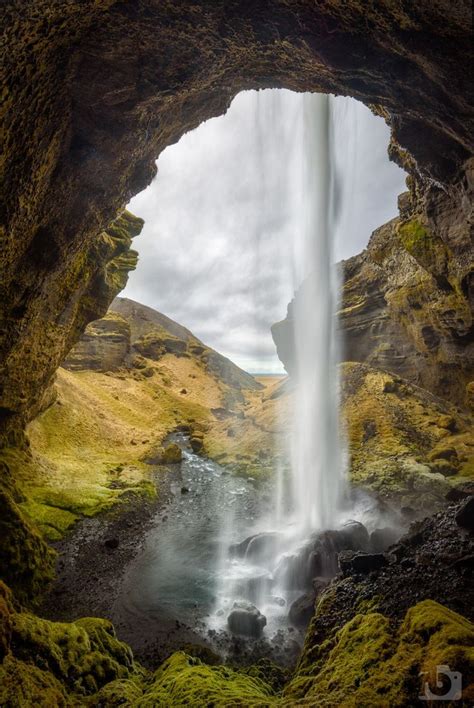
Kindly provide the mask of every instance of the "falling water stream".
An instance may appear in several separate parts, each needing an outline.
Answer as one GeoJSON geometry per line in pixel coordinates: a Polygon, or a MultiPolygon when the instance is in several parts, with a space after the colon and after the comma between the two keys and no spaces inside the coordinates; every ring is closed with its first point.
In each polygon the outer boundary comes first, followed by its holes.
{"type": "MultiPolygon", "coordinates": [[[[333,254],[334,232],[334,181],[331,171],[331,100],[328,96],[302,93],[298,97],[299,109],[291,137],[292,160],[288,162],[287,182],[293,186],[288,191],[287,211],[294,235],[291,247],[291,271],[296,295],[289,307],[288,316],[291,326],[293,359],[291,370],[294,386],[288,452],[288,466],[279,470],[280,478],[274,486],[274,497],[270,516],[262,514],[253,528],[247,529],[247,540],[234,538],[236,546],[222,552],[219,570],[220,585],[217,594],[216,613],[226,618],[239,598],[253,603],[265,614],[270,631],[286,621],[289,606],[302,589],[291,577],[295,571],[291,559],[298,555],[314,533],[340,525],[344,486],[343,445],[338,412],[338,351],[336,330],[337,278],[333,254]]],[[[288,110],[294,110],[294,95],[287,107],[283,94],[278,112],[274,112],[274,120],[284,123],[288,118],[288,110]]],[[[232,537],[232,519],[227,517],[224,538],[232,537]]],[[[288,146],[282,145],[283,157],[288,146]]]]}

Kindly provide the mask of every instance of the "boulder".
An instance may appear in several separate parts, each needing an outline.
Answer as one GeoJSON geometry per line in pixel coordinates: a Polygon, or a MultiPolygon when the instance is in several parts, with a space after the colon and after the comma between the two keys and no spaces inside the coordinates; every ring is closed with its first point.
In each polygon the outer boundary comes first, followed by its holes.
{"type": "Polygon", "coordinates": [[[367,529],[362,523],[355,521],[349,521],[338,530],[337,546],[342,550],[364,550],[369,548],[369,535],[367,529]]]}
{"type": "Polygon", "coordinates": [[[367,574],[375,570],[378,570],[388,564],[388,560],[384,553],[368,553],[348,551],[344,551],[339,554],[339,564],[341,571],[344,575],[351,574],[367,574]]]}
{"type": "Polygon", "coordinates": [[[193,451],[196,454],[202,451],[203,445],[203,440],[202,438],[195,435],[193,435],[190,439],[190,444],[193,451]]]}
{"type": "Polygon", "coordinates": [[[455,516],[456,523],[463,528],[470,531],[474,531],[474,495],[462,502],[455,516]]]}
{"type": "Polygon", "coordinates": [[[395,544],[400,536],[400,532],[393,528],[389,527],[382,527],[374,530],[370,535],[370,551],[374,553],[381,553],[387,550],[391,545],[395,544]]]}
{"type": "Polygon", "coordinates": [[[105,540],[104,545],[107,549],[113,550],[117,549],[119,545],[119,539],[115,537],[111,538],[109,538],[105,540]]]}
{"type": "Polygon", "coordinates": [[[180,447],[175,443],[171,443],[165,447],[160,446],[149,453],[144,460],[147,464],[176,464],[181,462],[182,458],[182,452],[180,447]]]}
{"type": "Polygon", "coordinates": [[[281,539],[281,534],[277,532],[266,532],[264,533],[257,534],[250,538],[245,553],[245,558],[256,563],[264,563],[268,560],[275,557],[280,539],[281,539]]]}
{"type": "Polygon", "coordinates": [[[338,555],[341,551],[369,551],[369,535],[364,525],[358,522],[350,521],[339,529],[329,530],[315,534],[305,545],[292,555],[284,556],[275,572],[275,576],[286,589],[294,590],[298,589],[307,591],[311,588],[312,580],[317,576],[329,578],[334,577],[339,570],[338,555]]]}
{"type": "Polygon", "coordinates": [[[233,608],[227,619],[228,627],[233,634],[238,634],[258,638],[260,637],[267,622],[265,616],[253,605],[249,603],[239,602],[234,602],[233,608]]]}
{"type": "Polygon", "coordinates": [[[451,488],[448,492],[445,497],[448,502],[454,502],[456,503],[474,495],[474,482],[466,482],[451,488]]]}
{"type": "Polygon", "coordinates": [[[308,625],[314,613],[314,611],[316,596],[315,592],[310,592],[298,597],[291,605],[288,616],[291,624],[298,628],[305,629],[308,625]]]}

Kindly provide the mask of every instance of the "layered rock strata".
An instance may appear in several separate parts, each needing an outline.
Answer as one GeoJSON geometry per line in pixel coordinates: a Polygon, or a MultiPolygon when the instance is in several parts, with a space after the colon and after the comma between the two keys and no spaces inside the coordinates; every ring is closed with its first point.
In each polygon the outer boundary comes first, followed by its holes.
{"type": "MultiPolygon", "coordinates": [[[[471,383],[474,377],[474,257],[471,222],[472,172],[468,169],[463,197],[458,198],[435,189],[422,197],[412,191],[399,197],[400,216],[373,232],[366,250],[341,264],[343,287],[338,321],[343,343],[343,360],[361,362],[400,375],[409,381],[465,408],[471,408],[471,383]]],[[[272,331],[280,358],[290,373],[295,373],[294,354],[292,347],[293,303],[289,304],[287,318],[274,325],[272,331]]]]}

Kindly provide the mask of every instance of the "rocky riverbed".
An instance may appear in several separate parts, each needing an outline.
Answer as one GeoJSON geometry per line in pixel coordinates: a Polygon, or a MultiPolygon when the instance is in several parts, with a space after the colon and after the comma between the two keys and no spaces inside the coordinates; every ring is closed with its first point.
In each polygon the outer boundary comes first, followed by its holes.
{"type": "Polygon", "coordinates": [[[41,609],[42,615],[50,619],[65,621],[84,616],[105,617],[113,622],[119,637],[131,646],[137,658],[146,666],[155,666],[183,646],[198,652],[207,649],[236,664],[243,664],[269,657],[282,666],[294,665],[301,648],[303,635],[296,627],[284,626],[257,639],[250,639],[227,632],[217,604],[217,560],[222,552],[222,537],[225,515],[231,512],[243,538],[263,505],[269,501],[267,490],[253,482],[232,476],[220,466],[193,453],[185,436],[178,433],[167,440],[176,443],[184,450],[182,463],[157,467],[155,477],[159,482],[159,495],[155,501],[132,497],[111,513],[80,521],[71,534],[54,545],[58,551],[57,578],[41,609]]]}

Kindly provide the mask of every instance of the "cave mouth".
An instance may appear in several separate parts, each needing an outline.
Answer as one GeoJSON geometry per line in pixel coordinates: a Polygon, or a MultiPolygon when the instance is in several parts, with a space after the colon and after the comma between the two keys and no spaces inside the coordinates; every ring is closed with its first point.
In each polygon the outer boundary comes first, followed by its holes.
{"type": "MultiPolygon", "coordinates": [[[[138,367],[164,382],[171,377],[149,362],[173,355],[202,357],[204,342],[265,384],[259,399],[238,400],[240,393],[231,386],[211,409],[212,416],[225,420],[245,414],[245,404],[262,416],[269,382],[273,397],[284,396],[283,362],[294,375],[296,366],[278,358],[270,327],[282,318],[295,295],[304,307],[292,306],[300,331],[299,378],[304,390],[288,415],[298,419],[298,438],[283,430],[284,446],[271,443],[241,476],[227,476],[226,464],[200,458],[192,446],[196,433],[185,414],[170,426],[162,445],[178,445],[183,454],[179,470],[167,470],[155,480],[167,489],[165,508],[161,504],[144,536],[144,548],[133,561],[128,558],[125,578],[110,609],[100,611],[113,621],[121,636],[151,666],[157,658],[190,642],[204,641],[224,656],[233,655],[232,638],[226,627],[234,602],[254,603],[266,621],[260,653],[292,665],[304,638],[301,617],[289,624],[288,613],[307,587],[306,573],[291,581],[281,562],[306,548],[311,533],[333,529],[335,548],[340,525],[350,519],[374,530],[382,518],[369,497],[361,494],[341,503],[343,493],[333,481],[343,474],[336,387],[327,388],[322,381],[338,382],[334,324],[339,299],[336,260],[351,256],[366,246],[371,229],[392,216],[405,173],[387,160],[386,147],[390,133],[381,119],[353,100],[276,90],[240,93],[225,116],[208,121],[160,155],[157,177],[147,190],[133,199],[127,208],[146,221],[137,243],[141,256],[121,297],[112,303],[107,320],[93,324],[64,364],[69,371],[114,368],[115,349],[105,355],[106,346],[122,347],[126,322],[134,339],[130,346],[140,360],[138,367]],[[150,306],[160,318],[159,328],[168,328],[168,339],[142,328],[150,306]],[[228,554],[254,536],[250,550],[228,554]],[[300,482],[292,482],[291,468],[302,470],[300,482]],[[307,498],[321,499],[321,503],[307,506],[307,498]],[[319,340],[334,341],[333,345],[320,347],[319,340]],[[188,335],[199,340],[186,344],[188,335]],[[299,451],[293,460],[291,446],[299,451]]],[[[91,580],[87,560],[93,549],[88,549],[83,563],[65,564],[58,588],[91,580]]],[[[128,532],[125,524],[107,532],[95,521],[95,549],[100,544],[115,552],[128,532]]],[[[177,394],[202,405],[206,391],[195,392],[200,376],[191,372],[177,394]]],[[[60,609],[54,592],[43,608],[53,620],[71,617],[67,598],[60,609]]],[[[233,434],[235,459],[245,456],[245,431],[226,426],[226,435],[233,434]]],[[[91,603],[104,602],[97,590],[86,601],[75,600],[75,614],[90,614],[91,603]]],[[[335,573],[334,548],[320,551],[328,557],[320,571],[326,579],[335,573]]],[[[119,490],[125,475],[117,464],[111,484],[119,490]]],[[[82,542],[91,532],[88,522],[73,535],[82,542]]],[[[111,568],[108,555],[100,577],[107,578],[111,568]]],[[[127,363],[133,369],[135,356],[127,353],[127,363]]]]}
{"type": "MultiPolygon", "coordinates": [[[[90,4],[42,0],[19,9],[16,0],[5,0],[4,48],[8,77],[2,93],[5,100],[5,190],[2,196],[2,323],[0,388],[2,461],[0,535],[0,704],[24,703],[30,695],[51,705],[85,700],[109,705],[129,699],[132,704],[195,702],[207,702],[291,703],[378,701],[381,690],[391,703],[411,705],[438,684],[440,666],[454,669],[453,677],[469,680],[473,664],[465,646],[471,641],[472,597],[472,337],[472,228],[466,208],[472,195],[472,122],[470,74],[464,68],[472,53],[471,4],[431,3],[289,2],[120,2],[100,0],[90,4]],[[178,425],[187,395],[183,383],[137,352],[129,374],[97,376],[100,371],[74,372],[87,355],[80,340],[72,367],[58,367],[92,321],[88,342],[98,346],[91,360],[102,357],[104,340],[113,345],[110,362],[130,353],[131,325],[121,313],[104,315],[136,261],[130,245],[143,223],[122,208],[153,179],[156,156],[205,119],[222,114],[238,90],[271,86],[355,96],[384,118],[391,129],[390,156],[409,171],[409,192],[400,199],[400,218],[378,229],[364,255],[344,263],[344,324],[353,357],[346,364],[346,399],[355,474],[412,520],[423,506],[432,515],[386,557],[341,557],[342,574],[312,618],[299,668],[290,680],[272,667],[252,675],[212,666],[215,656],[187,646],[188,655],[175,656],[154,675],[142,669],[105,619],[56,624],[23,609],[33,607],[52,579],[54,558],[43,536],[57,544],[79,518],[98,544],[79,538],[72,557],[84,556],[89,574],[93,615],[106,617],[134,528],[146,530],[144,496],[153,512],[153,485],[142,484],[140,465],[130,465],[132,447],[143,449],[166,421],[178,425]],[[96,536],[104,517],[93,510],[110,511],[110,495],[131,499],[121,536],[113,534],[113,521],[96,536]],[[169,416],[154,416],[157,399],[170,402],[169,416]],[[44,445],[52,447],[53,467],[49,466],[44,445]]],[[[57,611],[62,599],[83,616],[76,585],[58,585],[50,598],[57,611]]],[[[191,447],[210,444],[204,429],[197,429],[195,405],[185,424],[191,447]]],[[[291,353],[283,344],[280,357],[290,363],[291,353]]],[[[278,328],[282,338],[292,313],[278,328]]]]}
{"type": "MultiPolygon", "coordinates": [[[[127,208],[146,221],[139,238],[133,243],[139,253],[138,263],[121,295],[158,309],[195,332],[202,339],[250,373],[283,373],[270,333],[271,325],[282,318],[303,277],[295,272],[294,252],[296,237],[293,215],[302,185],[304,144],[302,94],[283,89],[265,89],[240,92],[224,115],[207,120],[164,151],[157,162],[157,176],[149,186],[129,202],[127,208]],[[218,335],[228,328],[242,344],[240,350],[218,335]],[[223,324],[214,321],[219,311],[228,315],[223,324]]],[[[331,174],[326,177],[334,182],[331,219],[333,260],[338,263],[362,252],[373,230],[398,215],[397,198],[405,189],[406,173],[388,158],[389,130],[384,121],[355,99],[331,96],[329,100],[328,146],[331,174]]]]}

